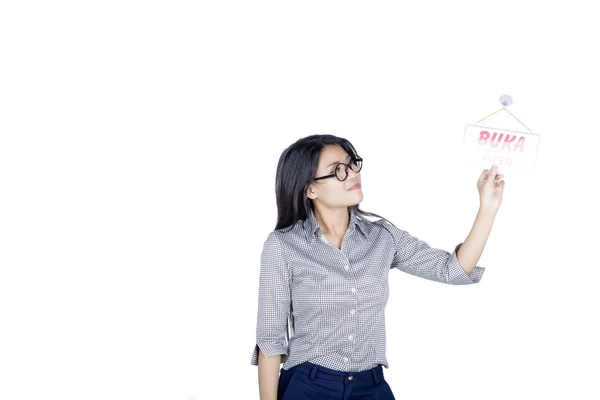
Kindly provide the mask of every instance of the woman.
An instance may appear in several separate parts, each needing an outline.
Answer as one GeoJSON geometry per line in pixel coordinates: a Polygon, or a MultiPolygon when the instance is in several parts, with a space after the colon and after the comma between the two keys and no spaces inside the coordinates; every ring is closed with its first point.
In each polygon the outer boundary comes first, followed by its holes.
{"type": "Polygon", "coordinates": [[[382,366],[387,367],[384,309],[388,298],[388,272],[392,267],[429,280],[455,285],[479,283],[485,268],[476,265],[482,253],[502,198],[504,184],[496,166],[482,172],[477,185],[480,195],[480,208],[469,236],[452,253],[431,247],[378,215],[361,210],[358,205],[363,199],[360,174],[362,160],[349,140],[331,135],[312,135],[296,141],[281,154],[276,171],[276,197],[278,212],[276,228],[265,241],[261,257],[256,344],[251,363],[258,366],[260,400],[328,399],[335,400],[395,399],[391,389],[384,378],[382,366]],[[366,220],[365,215],[380,217],[375,221],[366,220]]]}

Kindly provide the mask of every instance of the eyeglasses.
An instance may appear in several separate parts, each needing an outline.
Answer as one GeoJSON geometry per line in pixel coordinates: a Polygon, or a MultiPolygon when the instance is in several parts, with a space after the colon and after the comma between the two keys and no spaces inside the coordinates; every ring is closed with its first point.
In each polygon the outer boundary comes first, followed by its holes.
{"type": "Polygon", "coordinates": [[[344,163],[340,163],[336,164],[334,173],[332,174],[312,179],[315,181],[322,179],[330,178],[335,176],[339,181],[345,181],[348,176],[348,171],[349,167],[353,171],[357,173],[362,169],[363,159],[358,156],[353,158],[349,164],[344,163]]]}

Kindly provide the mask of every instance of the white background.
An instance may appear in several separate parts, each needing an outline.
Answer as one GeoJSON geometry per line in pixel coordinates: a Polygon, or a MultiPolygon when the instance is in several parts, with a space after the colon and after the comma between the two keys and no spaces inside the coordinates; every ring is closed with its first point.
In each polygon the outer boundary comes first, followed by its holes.
{"type": "MultiPolygon", "coordinates": [[[[362,208],[382,215],[432,246],[451,250],[468,235],[480,204],[476,185],[481,169],[465,166],[458,155],[465,127],[500,108],[499,95],[512,95],[511,112],[541,137],[535,173],[506,172],[504,199],[479,265],[487,268],[481,283],[467,286],[444,285],[392,270],[386,318],[389,368],[383,371],[397,399],[464,399],[599,398],[598,257],[598,111],[600,107],[597,46],[600,29],[591,2],[453,2],[268,2],[118,1],[96,2],[5,1],[0,8],[0,399],[258,399],[257,367],[249,365],[255,341],[260,251],[276,220],[274,188],[276,163],[282,151],[300,137],[315,133],[330,133],[350,139],[364,159],[362,208]]],[[[493,122],[510,130],[508,113],[493,122]]]]}

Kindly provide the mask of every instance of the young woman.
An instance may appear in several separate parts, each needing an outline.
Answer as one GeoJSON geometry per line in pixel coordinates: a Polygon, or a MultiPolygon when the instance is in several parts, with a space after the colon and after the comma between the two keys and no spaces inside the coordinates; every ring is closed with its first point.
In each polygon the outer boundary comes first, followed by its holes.
{"type": "Polygon", "coordinates": [[[394,399],[392,390],[384,378],[382,366],[388,367],[385,351],[386,345],[384,308],[388,299],[388,273],[392,267],[429,280],[455,285],[479,283],[485,268],[476,265],[482,253],[502,198],[504,184],[496,166],[482,172],[477,185],[480,196],[480,208],[472,229],[465,241],[457,246],[452,253],[434,248],[376,214],[361,210],[358,205],[363,199],[360,173],[363,161],[349,140],[331,135],[311,135],[295,142],[281,153],[276,172],[276,197],[278,216],[275,230],[268,235],[261,254],[256,342],[251,364],[258,366],[260,400],[329,399],[333,400],[394,399]],[[380,217],[375,221],[366,220],[365,215],[380,217]]]}

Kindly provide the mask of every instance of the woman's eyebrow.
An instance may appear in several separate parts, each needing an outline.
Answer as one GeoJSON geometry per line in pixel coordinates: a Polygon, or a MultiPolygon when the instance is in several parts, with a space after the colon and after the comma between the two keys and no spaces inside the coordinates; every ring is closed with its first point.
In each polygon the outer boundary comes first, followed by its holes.
{"type": "MultiPolygon", "coordinates": [[[[326,167],[326,169],[336,164],[341,163],[341,161],[335,161],[333,162],[326,167]]],[[[350,156],[349,154],[344,160],[348,159],[350,156]]]]}

